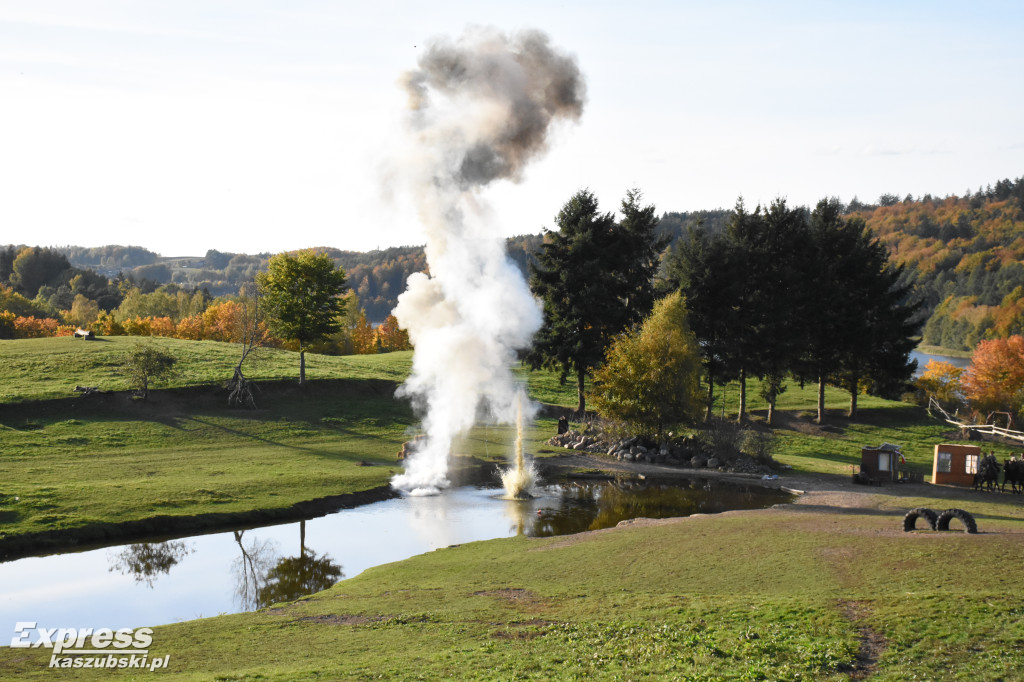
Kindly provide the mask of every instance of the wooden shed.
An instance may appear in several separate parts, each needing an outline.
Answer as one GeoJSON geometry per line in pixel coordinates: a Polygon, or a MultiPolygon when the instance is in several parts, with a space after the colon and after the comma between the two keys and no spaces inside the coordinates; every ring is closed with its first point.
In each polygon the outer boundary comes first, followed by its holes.
{"type": "Polygon", "coordinates": [[[932,477],[932,483],[966,486],[973,486],[974,478],[978,471],[981,458],[981,447],[976,445],[946,444],[936,444],[934,453],[932,477]]]}
{"type": "Polygon", "coordinates": [[[884,443],[878,447],[864,446],[862,450],[861,472],[870,477],[870,479],[877,482],[886,481],[895,481],[904,480],[900,468],[903,458],[899,446],[889,443],[884,443]]]}

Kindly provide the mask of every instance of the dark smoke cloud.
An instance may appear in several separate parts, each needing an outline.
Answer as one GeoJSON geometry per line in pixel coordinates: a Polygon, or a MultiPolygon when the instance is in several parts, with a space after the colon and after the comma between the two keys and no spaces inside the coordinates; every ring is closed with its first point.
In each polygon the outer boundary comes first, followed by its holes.
{"type": "Polygon", "coordinates": [[[585,99],[585,82],[574,57],[555,50],[546,34],[533,29],[508,36],[491,30],[475,29],[456,41],[440,39],[431,44],[419,62],[419,69],[406,74],[405,83],[413,111],[424,112],[431,107],[430,91],[460,99],[490,102],[501,109],[494,121],[472,124],[471,144],[462,146],[460,159],[455,159],[450,170],[453,180],[462,188],[486,185],[496,179],[519,180],[528,160],[546,149],[547,134],[554,118],[577,120],[582,113],[585,99]]]}

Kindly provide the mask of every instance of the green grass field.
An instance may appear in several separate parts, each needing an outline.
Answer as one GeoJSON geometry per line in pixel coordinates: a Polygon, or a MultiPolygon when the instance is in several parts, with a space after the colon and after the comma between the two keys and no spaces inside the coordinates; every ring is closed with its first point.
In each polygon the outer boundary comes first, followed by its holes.
{"type": "MultiPolygon", "coordinates": [[[[609,679],[764,680],[931,679],[1004,680],[1024,678],[1024,605],[1014,584],[1024,557],[1024,510],[1019,496],[975,494],[961,503],[976,515],[982,533],[901,532],[900,519],[911,506],[945,509],[952,501],[927,486],[871,488],[862,506],[838,511],[812,505],[705,516],[558,538],[496,540],[448,548],[368,571],[325,592],[260,611],[156,627],[151,653],[171,656],[168,672],[48,671],[49,650],[0,648],[0,679],[20,679],[166,676],[199,680],[409,679],[609,679]]],[[[0,372],[12,378],[0,403],[0,530],[9,538],[56,528],[67,531],[157,516],[188,516],[281,508],[316,497],[372,489],[398,471],[397,449],[417,425],[409,406],[392,398],[393,388],[411,368],[410,353],[342,358],[308,357],[309,388],[297,389],[295,354],[274,353],[253,376],[263,384],[259,411],[227,409],[219,383],[230,374],[235,350],[231,345],[154,339],[181,358],[177,376],[146,403],[119,397],[69,398],[75,384],[117,388],[116,358],[133,340],[88,343],[66,339],[0,342],[0,372]]],[[[815,388],[792,386],[782,397],[777,459],[795,472],[846,478],[862,447],[888,441],[902,445],[913,469],[930,473],[931,449],[949,430],[916,406],[864,397],[857,421],[842,418],[849,397],[829,390],[827,427],[811,424],[815,388]]],[[[457,446],[458,454],[496,463],[509,456],[510,427],[481,426],[457,446]]],[[[544,373],[527,375],[532,397],[574,406],[575,389],[544,373]]],[[[528,449],[541,456],[554,421],[541,419],[529,433],[528,449]]],[[[735,409],[736,387],[720,391],[726,414],[735,409]]],[[[761,427],[763,404],[751,404],[753,426],[761,427]]]]}
{"type": "MultiPolygon", "coordinates": [[[[431,679],[583,679],[793,680],[910,679],[1009,680],[1024,674],[1024,606],[1006,577],[1015,575],[1024,556],[1021,518],[982,517],[983,534],[919,532],[907,535],[898,529],[900,517],[873,506],[844,514],[827,515],[808,509],[729,513],[559,538],[494,540],[444,549],[371,570],[314,596],[256,612],[188,622],[156,628],[151,652],[170,655],[169,670],[160,675],[194,680],[431,679]]],[[[23,679],[46,679],[47,651],[0,649],[0,676],[23,679]]],[[[77,678],[100,677],[87,671],[65,671],[77,678]]]]}
{"type": "MultiPolygon", "coordinates": [[[[307,355],[307,389],[296,386],[297,354],[283,351],[269,351],[249,375],[261,385],[257,410],[228,408],[222,383],[237,362],[232,344],[158,339],[147,340],[179,358],[174,375],[144,402],[123,394],[83,397],[71,391],[77,384],[121,391],[126,389],[116,371],[122,353],[138,340],[118,336],[109,341],[88,342],[63,338],[0,342],[0,374],[14,378],[4,384],[7,400],[0,405],[0,540],[49,531],[70,532],[91,526],[116,535],[113,525],[158,516],[240,515],[257,510],[280,510],[308,500],[383,487],[401,467],[396,454],[419,426],[408,403],[393,398],[395,388],[411,370],[411,353],[342,357],[307,355]],[[50,377],[48,381],[33,381],[34,376],[50,377]]],[[[508,457],[514,436],[510,427],[479,427],[459,445],[457,454],[500,463],[508,457]]],[[[528,446],[533,452],[554,428],[552,420],[541,420],[528,431],[528,446]]],[[[537,374],[530,379],[543,383],[551,377],[537,374]]]]}

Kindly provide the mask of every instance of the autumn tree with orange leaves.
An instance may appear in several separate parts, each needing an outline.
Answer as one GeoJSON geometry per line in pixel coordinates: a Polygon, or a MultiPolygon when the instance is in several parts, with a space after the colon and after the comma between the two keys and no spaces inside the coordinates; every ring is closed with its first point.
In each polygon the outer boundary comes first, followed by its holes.
{"type": "Polygon", "coordinates": [[[391,313],[380,326],[376,330],[381,350],[385,352],[408,350],[412,349],[410,339],[407,331],[400,328],[396,317],[391,313]]]}
{"type": "Polygon", "coordinates": [[[993,411],[1007,411],[1015,415],[1020,415],[1024,406],[1024,336],[1015,335],[1008,338],[980,341],[973,354],[970,367],[964,372],[962,382],[964,394],[972,408],[983,414],[993,411]]]}
{"type": "Polygon", "coordinates": [[[923,373],[915,382],[918,388],[928,396],[934,397],[941,404],[947,406],[958,406],[964,403],[964,397],[962,380],[965,369],[954,365],[952,363],[930,359],[926,365],[923,373]]]}

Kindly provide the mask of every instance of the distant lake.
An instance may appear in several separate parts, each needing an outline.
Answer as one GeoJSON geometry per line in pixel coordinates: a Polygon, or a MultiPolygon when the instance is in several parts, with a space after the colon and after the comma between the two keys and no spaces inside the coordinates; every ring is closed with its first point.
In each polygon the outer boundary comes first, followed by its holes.
{"type": "Polygon", "coordinates": [[[956,367],[964,368],[970,365],[970,358],[949,356],[923,353],[915,350],[911,354],[911,358],[917,360],[918,366],[914,377],[922,375],[929,360],[934,360],[949,363],[956,367]]]}

